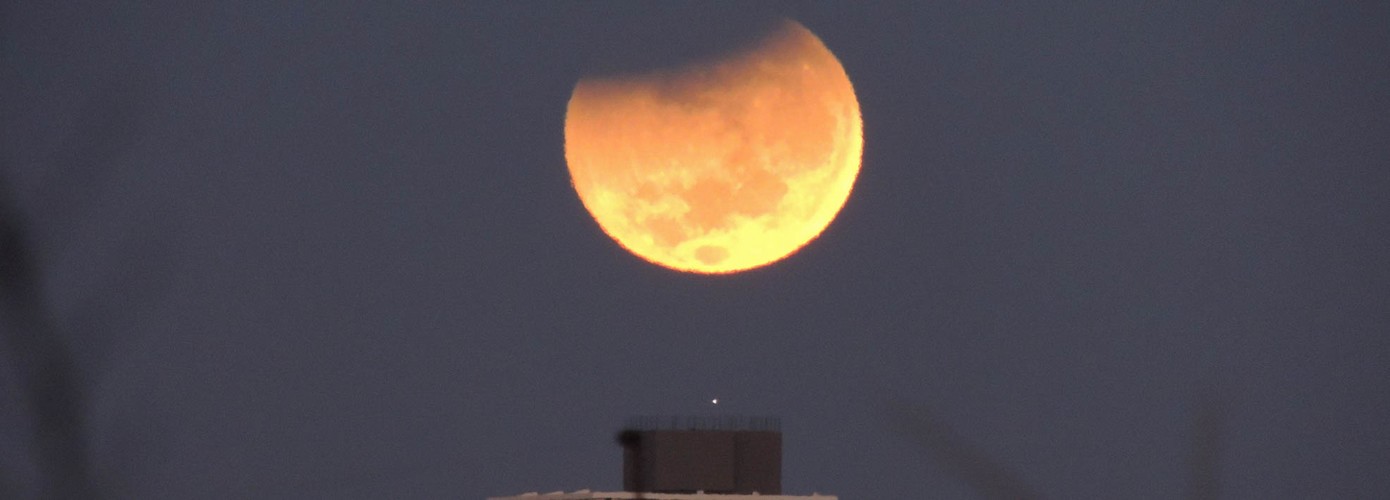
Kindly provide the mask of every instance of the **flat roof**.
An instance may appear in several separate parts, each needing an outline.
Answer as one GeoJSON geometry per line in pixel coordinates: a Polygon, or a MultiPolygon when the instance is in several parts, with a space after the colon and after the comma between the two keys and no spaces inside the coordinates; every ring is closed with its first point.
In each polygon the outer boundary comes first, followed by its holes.
{"type": "Polygon", "coordinates": [[[586,489],[567,493],[559,491],[544,494],[533,492],[513,496],[497,497],[489,497],[488,500],[650,500],[838,500],[838,496],[815,493],[808,495],[713,494],[697,493],[641,493],[621,491],[617,492],[593,492],[586,489]]]}

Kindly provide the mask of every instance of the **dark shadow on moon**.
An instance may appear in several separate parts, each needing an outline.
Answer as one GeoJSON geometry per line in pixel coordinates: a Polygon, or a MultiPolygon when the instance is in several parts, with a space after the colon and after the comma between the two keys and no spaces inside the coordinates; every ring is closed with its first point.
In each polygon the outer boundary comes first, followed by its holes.
{"type": "Polygon", "coordinates": [[[632,22],[633,16],[609,15],[587,19],[584,36],[592,40],[585,48],[583,71],[585,77],[598,77],[640,74],[678,69],[684,66],[723,59],[756,46],[759,41],[775,31],[786,18],[773,12],[770,7],[741,3],[719,6],[679,3],[642,3],[630,8],[644,11],[640,22],[632,22]]]}

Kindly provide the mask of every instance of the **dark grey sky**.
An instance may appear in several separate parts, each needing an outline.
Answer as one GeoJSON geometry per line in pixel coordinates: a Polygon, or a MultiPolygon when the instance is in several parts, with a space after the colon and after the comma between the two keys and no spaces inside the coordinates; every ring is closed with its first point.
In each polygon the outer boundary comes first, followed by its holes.
{"type": "Polygon", "coordinates": [[[113,498],[459,498],[620,486],[620,456],[612,435],[631,414],[708,414],[714,397],[723,412],[784,417],[786,491],[838,493],[841,498],[975,498],[975,493],[892,420],[896,406],[924,407],[1047,498],[1173,498],[1184,494],[1198,395],[1212,389],[1226,407],[1219,479],[1227,498],[1367,498],[1390,491],[1390,203],[1390,4],[1383,2],[1016,2],[741,3],[169,2],[114,6],[101,2],[5,2],[0,8],[0,182],[11,264],[24,254],[34,300],[6,310],[0,365],[0,485],[22,495],[37,482],[31,447],[36,413],[23,382],[45,363],[14,338],[71,347],[88,466],[100,491],[113,498]],[[598,230],[569,186],[562,141],[564,110],[572,86],[583,74],[666,63],[728,45],[775,15],[803,22],[839,56],[858,92],[865,123],[864,167],[847,206],[823,236],[785,262],[736,276],[704,277],[670,272],[627,254],[598,230]]]}

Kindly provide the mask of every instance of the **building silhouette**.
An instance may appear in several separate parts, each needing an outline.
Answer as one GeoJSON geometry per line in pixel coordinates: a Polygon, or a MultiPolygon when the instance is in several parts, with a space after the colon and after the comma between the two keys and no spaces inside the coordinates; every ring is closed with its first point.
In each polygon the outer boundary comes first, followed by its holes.
{"type": "Polygon", "coordinates": [[[561,491],[542,494],[534,492],[508,497],[492,497],[487,500],[608,500],[631,499],[668,500],[737,500],[741,499],[778,500],[839,500],[835,496],[815,494],[808,496],[781,495],[781,439],[780,420],[770,417],[723,417],[641,417],[632,419],[616,438],[623,449],[623,492],[596,492],[585,489],[566,493],[561,491]]]}

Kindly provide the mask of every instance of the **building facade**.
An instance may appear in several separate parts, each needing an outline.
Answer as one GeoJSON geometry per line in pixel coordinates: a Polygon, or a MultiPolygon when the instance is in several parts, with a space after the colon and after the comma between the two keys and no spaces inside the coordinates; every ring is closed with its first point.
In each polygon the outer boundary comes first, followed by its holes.
{"type": "Polygon", "coordinates": [[[779,419],[766,417],[755,418],[722,416],[718,417],[643,417],[632,419],[616,438],[623,449],[623,492],[598,492],[582,490],[567,493],[560,491],[542,494],[535,492],[505,497],[492,497],[487,500],[607,500],[630,499],[661,500],[839,500],[835,496],[815,494],[808,496],[782,496],[781,479],[782,438],[779,419]]]}

